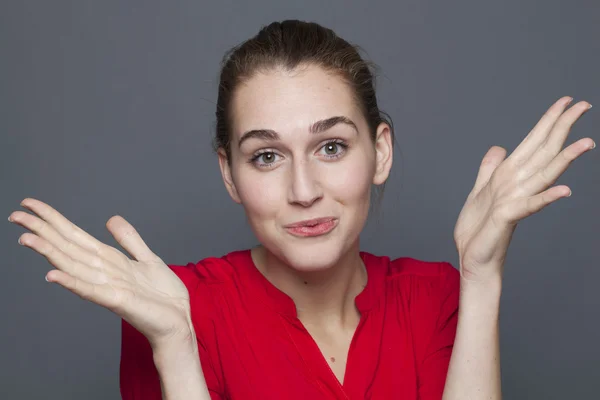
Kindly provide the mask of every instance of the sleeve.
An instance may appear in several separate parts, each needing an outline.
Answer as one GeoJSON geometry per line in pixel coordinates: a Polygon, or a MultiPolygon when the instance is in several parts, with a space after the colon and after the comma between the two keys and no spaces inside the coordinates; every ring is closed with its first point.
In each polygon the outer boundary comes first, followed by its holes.
{"type": "Polygon", "coordinates": [[[429,297],[422,315],[419,335],[426,340],[423,344],[423,356],[420,361],[418,369],[418,386],[419,400],[438,400],[442,399],[443,392],[457,328],[460,284],[460,274],[451,264],[444,262],[439,264],[440,272],[439,277],[431,282],[428,291],[429,297]],[[432,317],[423,318],[423,315],[431,315],[432,317]]]}
{"type": "MultiPolygon", "coordinates": [[[[130,324],[122,319],[122,331],[120,369],[120,392],[123,400],[163,400],[158,372],[155,366],[151,347],[147,339],[130,324]]],[[[212,400],[224,400],[224,396],[221,384],[210,360],[208,352],[197,323],[193,321],[196,331],[200,359],[203,372],[212,400]]],[[[191,284],[189,276],[183,276],[177,269],[170,266],[187,286],[191,297],[193,293],[191,289],[197,286],[191,284]]]]}

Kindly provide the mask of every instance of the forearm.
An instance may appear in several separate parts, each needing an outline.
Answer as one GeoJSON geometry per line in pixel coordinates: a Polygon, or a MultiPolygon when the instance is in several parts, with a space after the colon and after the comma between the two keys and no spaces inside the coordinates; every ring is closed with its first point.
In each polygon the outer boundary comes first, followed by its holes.
{"type": "Polygon", "coordinates": [[[155,347],[153,350],[154,361],[160,378],[163,400],[211,400],[202,370],[199,358],[197,344],[194,335],[190,340],[176,341],[163,345],[155,347]]]}
{"type": "Polygon", "coordinates": [[[501,278],[499,277],[486,283],[472,282],[461,279],[461,285],[457,331],[451,357],[444,391],[443,400],[481,400],[498,400],[502,399],[501,390],[500,357],[499,346],[499,309],[501,289],[501,278]]]}

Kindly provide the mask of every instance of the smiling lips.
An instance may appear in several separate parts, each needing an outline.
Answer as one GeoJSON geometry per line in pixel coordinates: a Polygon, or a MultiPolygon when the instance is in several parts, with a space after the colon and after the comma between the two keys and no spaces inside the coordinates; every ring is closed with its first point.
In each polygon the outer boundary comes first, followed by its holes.
{"type": "Polygon", "coordinates": [[[295,236],[307,237],[311,237],[323,235],[329,232],[334,229],[337,224],[337,219],[333,217],[327,217],[323,218],[320,218],[309,220],[302,221],[297,223],[290,224],[285,226],[285,229],[290,233],[295,236]]]}

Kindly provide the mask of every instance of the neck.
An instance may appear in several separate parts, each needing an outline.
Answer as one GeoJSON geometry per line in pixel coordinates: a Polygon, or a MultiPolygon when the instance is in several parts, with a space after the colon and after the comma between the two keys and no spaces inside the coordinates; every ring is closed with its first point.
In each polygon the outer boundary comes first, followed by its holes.
{"type": "Polygon", "coordinates": [[[252,256],[258,269],[273,285],[286,294],[294,301],[299,319],[306,325],[314,325],[334,327],[351,327],[356,325],[359,314],[355,304],[355,298],[364,288],[367,282],[367,275],[366,270],[358,251],[358,242],[335,264],[327,269],[316,271],[299,271],[283,263],[262,246],[252,249],[252,256]]]}

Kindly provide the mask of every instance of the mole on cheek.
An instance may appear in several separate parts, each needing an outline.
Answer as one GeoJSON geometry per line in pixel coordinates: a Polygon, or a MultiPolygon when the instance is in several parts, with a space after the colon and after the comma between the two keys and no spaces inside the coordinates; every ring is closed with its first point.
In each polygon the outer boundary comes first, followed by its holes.
{"type": "Polygon", "coordinates": [[[333,364],[335,361],[335,357],[331,357],[330,359],[333,364]]]}

